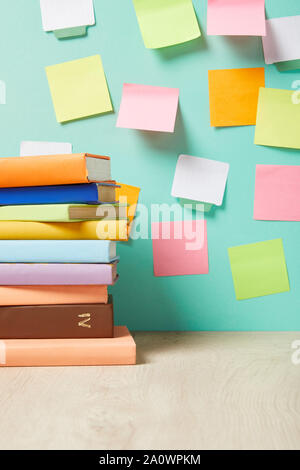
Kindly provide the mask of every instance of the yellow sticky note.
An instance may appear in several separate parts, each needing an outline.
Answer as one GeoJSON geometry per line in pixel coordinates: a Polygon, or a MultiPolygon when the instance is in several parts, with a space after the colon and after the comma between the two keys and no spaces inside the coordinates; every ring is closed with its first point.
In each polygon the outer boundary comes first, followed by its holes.
{"type": "Polygon", "coordinates": [[[133,0],[134,5],[139,25],[144,42],[146,48],[160,48],[186,42],[195,39],[201,35],[198,23],[193,6],[192,0],[133,0]]]}
{"type": "Polygon", "coordinates": [[[56,116],[58,122],[63,122],[108,112],[113,110],[102,63],[100,55],[87,57],[46,67],[46,72],[56,116]]]}
{"type": "Polygon", "coordinates": [[[265,86],[264,68],[244,68],[240,69],[208,70],[209,93],[211,126],[234,126],[255,125],[256,121],[257,105],[259,92],[259,88],[265,86]]]}

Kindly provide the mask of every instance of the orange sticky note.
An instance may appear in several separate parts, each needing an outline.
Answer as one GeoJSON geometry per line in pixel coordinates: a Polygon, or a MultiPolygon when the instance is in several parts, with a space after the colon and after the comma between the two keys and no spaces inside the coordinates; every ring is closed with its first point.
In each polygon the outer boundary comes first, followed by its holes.
{"type": "Polygon", "coordinates": [[[137,205],[139,196],[140,188],[120,183],[115,183],[121,187],[116,189],[116,199],[121,203],[128,204],[127,212],[127,216],[129,220],[128,231],[128,235],[129,235],[131,228],[132,223],[135,215],[137,205]]]}
{"type": "Polygon", "coordinates": [[[211,127],[256,125],[256,118],[259,88],[265,86],[264,68],[245,68],[241,69],[209,70],[208,74],[211,127]]]}

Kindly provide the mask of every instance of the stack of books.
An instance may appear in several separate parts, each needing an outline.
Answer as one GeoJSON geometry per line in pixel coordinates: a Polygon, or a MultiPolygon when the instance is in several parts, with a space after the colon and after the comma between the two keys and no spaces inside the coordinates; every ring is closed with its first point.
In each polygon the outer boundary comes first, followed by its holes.
{"type": "Polygon", "coordinates": [[[116,282],[118,257],[116,253],[116,240],[128,240],[129,220],[127,216],[127,205],[118,203],[116,192],[119,186],[111,180],[110,157],[86,154],[72,154],[30,157],[0,158],[0,366],[38,366],[134,364],[136,360],[136,345],[126,326],[114,326],[112,295],[108,295],[108,287],[116,282]]]}

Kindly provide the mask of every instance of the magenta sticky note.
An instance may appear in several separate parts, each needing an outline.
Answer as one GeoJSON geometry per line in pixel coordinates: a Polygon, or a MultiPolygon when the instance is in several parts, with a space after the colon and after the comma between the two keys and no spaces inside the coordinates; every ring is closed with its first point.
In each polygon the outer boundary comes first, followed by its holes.
{"type": "Polygon", "coordinates": [[[207,232],[206,220],[191,220],[187,221],[163,222],[152,222],[153,263],[155,276],[170,276],[200,274],[207,274],[209,270],[208,261],[207,232]]]}
{"type": "Polygon", "coordinates": [[[288,221],[300,221],[300,166],[272,165],[256,165],[256,172],[254,208],[254,219],[259,220],[288,221]]]}
{"type": "Polygon", "coordinates": [[[123,93],[116,127],[153,131],[170,132],[174,132],[179,96],[179,88],[173,88],[124,83],[123,88],[123,93]]]}
{"type": "Polygon", "coordinates": [[[207,15],[207,35],[221,35],[266,36],[265,8],[265,0],[208,0],[207,15]]]}

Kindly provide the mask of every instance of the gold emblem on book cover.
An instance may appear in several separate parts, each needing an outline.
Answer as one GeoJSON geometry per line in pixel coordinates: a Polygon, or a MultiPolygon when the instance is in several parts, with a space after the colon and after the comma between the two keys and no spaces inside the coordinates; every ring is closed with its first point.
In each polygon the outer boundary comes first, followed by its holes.
{"type": "Polygon", "coordinates": [[[78,324],[79,327],[91,328],[91,324],[90,326],[89,322],[91,318],[91,314],[89,313],[85,313],[77,315],[80,318],[84,318],[84,320],[79,321],[78,324]]]}

